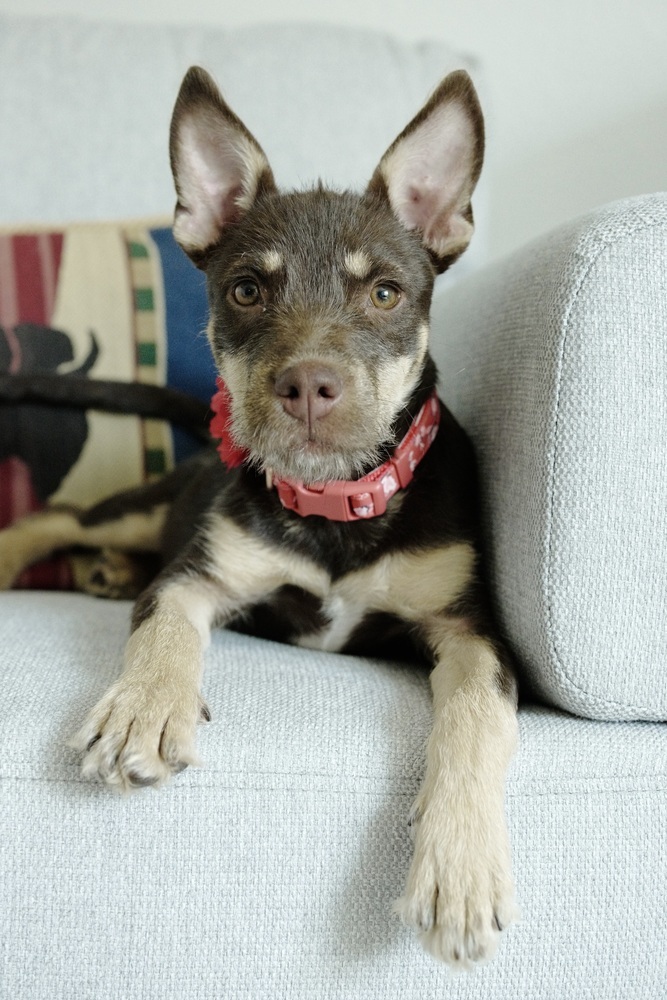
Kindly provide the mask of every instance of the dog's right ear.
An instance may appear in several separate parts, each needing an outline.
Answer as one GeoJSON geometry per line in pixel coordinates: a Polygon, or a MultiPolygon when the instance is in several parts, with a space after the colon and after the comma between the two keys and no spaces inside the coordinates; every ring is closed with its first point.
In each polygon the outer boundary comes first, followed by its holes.
{"type": "Polygon", "coordinates": [[[265,154],[252,135],[227,105],[210,75],[200,67],[192,67],[185,76],[177,98],[172,117],[170,135],[170,161],[178,198],[173,231],[178,243],[199,267],[206,267],[207,253],[218,241],[224,227],[238,221],[251,206],[260,192],[275,190],[273,175],[265,154]]]}

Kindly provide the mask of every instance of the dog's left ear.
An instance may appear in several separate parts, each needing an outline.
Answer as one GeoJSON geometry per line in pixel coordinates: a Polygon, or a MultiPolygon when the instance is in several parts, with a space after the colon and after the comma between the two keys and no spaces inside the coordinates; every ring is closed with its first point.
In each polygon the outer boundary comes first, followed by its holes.
{"type": "Polygon", "coordinates": [[[395,215],[407,229],[419,231],[424,245],[430,252],[437,270],[442,272],[466,249],[473,232],[471,197],[481,171],[484,148],[484,128],[482,111],[471,79],[465,71],[455,71],[445,78],[427,103],[387,150],[369,184],[368,192],[387,199],[395,215]]]}

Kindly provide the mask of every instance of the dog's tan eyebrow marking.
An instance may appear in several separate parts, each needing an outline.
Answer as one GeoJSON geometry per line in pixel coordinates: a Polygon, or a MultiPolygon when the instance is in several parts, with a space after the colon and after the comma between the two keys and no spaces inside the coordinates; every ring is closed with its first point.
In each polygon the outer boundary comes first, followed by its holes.
{"type": "Polygon", "coordinates": [[[362,280],[370,274],[373,266],[372,262],[368,255],[365,251],[359,249],[352,251],[347,251],[344,258],[344,265],[349,274],[353,277],[362,280]]]}
{"type": "Polygon", "coordinates": [[[282,254],[276,249],[274,248],[266,251],[261,258],[261,263],[264,270],[268,275],[277,271],[282,267],[284,263],[282,254]]]}

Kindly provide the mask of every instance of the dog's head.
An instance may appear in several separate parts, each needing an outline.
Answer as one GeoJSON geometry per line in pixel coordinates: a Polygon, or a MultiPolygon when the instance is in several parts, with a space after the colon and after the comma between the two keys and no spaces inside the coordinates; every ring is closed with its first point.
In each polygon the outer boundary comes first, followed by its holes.
{"type": "Polygon", "coordinates": [[[364,194],[339,193],[324,189],[279,194],[267,158],[252,135],[226,104],[209,75],[195,67],[185,77],[174,110],[171,131],[171,161],[178,198],[174,236],[198,266],[206,270],[210,310],[209,335],[216,363],[231,395],[232,435],[258,466],[309,483],[352,478],[376,463],[393,440],[400,418],[432,369],[428,353],[429,310],[434,278],[464,251],[473,232],[471,196],[480,172],[483,153],[483,119],[472,83],[464,71],[450,74],[383,156],[364,194]]]}

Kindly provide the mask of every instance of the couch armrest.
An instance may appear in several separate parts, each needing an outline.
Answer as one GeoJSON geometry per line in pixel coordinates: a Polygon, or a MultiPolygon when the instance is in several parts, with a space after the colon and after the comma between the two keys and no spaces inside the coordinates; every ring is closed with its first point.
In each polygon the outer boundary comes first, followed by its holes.
{"type": "Polygon", "coordinates": [[[500,619],[530,685],[539,696],[574,713],[601,719],[667,719],[667,533],[664,526],[667,478],[667,194],[655,194],[615,203],[572,223],[438,296],[433,310],[434,352],[440,371],[444,397],[475,443],[479,460],[490,571],[500,619]]]}

